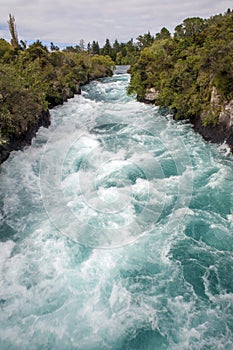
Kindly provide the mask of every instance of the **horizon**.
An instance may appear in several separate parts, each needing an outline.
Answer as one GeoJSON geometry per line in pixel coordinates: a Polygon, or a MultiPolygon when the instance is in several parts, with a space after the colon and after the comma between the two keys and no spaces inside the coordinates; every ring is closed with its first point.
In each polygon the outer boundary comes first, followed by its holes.
{"type": "Polygon", "coordinates": [[[80,40],[84,40],[85,48],[89,42],[98,41],[99,45],[103,46],[107,37],[112,45],[116,39],[121,43],[125,43],[132,39],[134,43],[138,36],[150,32],[154,37],[164,26],[173,34],[176,26],[181,23],[187,18],[193,17],[208,18],[215,15],[226,12],[228,8],[232,9],[232,0],[214,1],[208,0],[202,1],[198,0],[194,3],[187,0],[185,4],[179,0],[173,1],[170,5],[170,1],[166,0],[161,4],[161,1],[145,0],[143,3],[137,0],[129,0],[125,1],[119,0],[118,4],[110,4],[105,0],[98,1],[102,4],[102,12],[100,9],[101,5],[97,6],[95,0],[80,1],[79,4],[73,4],[67,0],[65,5],[61,0],[55,8],[52,0],[46,0],[36,1],[32,4],[27,0],[2,0],[0,22],[0,37],[10,42],[10,35],[7,22],[11,13],[15,18],[15,22],[19,39],[25,41],[29,44],[39,40],[47,46],[52,42],[61,49],[67,46],[79,45],[80,40]],[[126,9],[125,3],[129,5],[126,9]],[[24,10],[26,5],[27,11],[24,10]]]}

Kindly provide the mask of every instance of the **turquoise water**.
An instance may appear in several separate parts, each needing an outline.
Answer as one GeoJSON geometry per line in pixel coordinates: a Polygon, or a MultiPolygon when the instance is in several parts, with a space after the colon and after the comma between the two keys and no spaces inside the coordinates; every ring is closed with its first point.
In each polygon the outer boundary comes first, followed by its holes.
{"type": "Polygon", "coordinates": [[[175,122],[156,107],[138,103],[133,96],[127,96],[126,88],[130,78],[128,74],[116,74],[111,78],[103,79],[85,86],[81,95],[52,110],[52,126],[48,129],[41,128],[31,147],[22,152],[13,152],[8,160],[2,165],[1,177],[0,278],[0,349],[108,350],[200,350],[233,350],[233,200],[232,195],[233,175],[233,161],[226,148],[208,144],[185,122],[175,122]]]}

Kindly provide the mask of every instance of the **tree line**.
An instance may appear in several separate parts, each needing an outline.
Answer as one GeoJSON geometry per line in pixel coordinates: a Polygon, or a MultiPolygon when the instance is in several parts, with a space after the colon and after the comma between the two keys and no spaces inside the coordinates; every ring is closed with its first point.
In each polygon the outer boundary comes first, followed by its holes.
{"type": "MultiPolygon", "coordinates": [[[[75,52],[79,52],[86,51],[90,55],[100,55],[109,56],[116,64],[121,65],[129,65],[134,64],[139,56],[141,50],[146,47],[150,46],[154,42],[155,37],[149,32],[137,37],[136,41],[135,43],[132,37],[129,41],[125,42],[127,43],[117,41],[117,38],[112,44],[108,38],[106,38],[104,45],[101,47],[98,41],[93,40],[92,42],[88,42],[86,46],[85,45],[84,40],[81,39],[79,43],[73,46],[67,46],[63,51],[75,52]]],[[[50,48],[51,51],[60,51],[59,47],[55,45],[51,41],[50,48]]],[[[165,30],[170,34],[167,29],[165,30]]]]}
{"type": "MultiPolygon", "coordinates": [[[[104,45],[101,47],[98,41],[94,40],[92,42],[88,42],[86,46],[83,39],[80,40],[78,44],[65,46],[65,48],[61,50],[58,45],[55,45],[52,41],[49,48],[51,52],[56,51],[72,52],[74,53],[87,52],[90,56],[94,55],[98,55],[109,56],[116,64],[121,65],[131,65],[136,63],[141,51],[145,48],[151,46],[156,39],[160,38],[171,37],[171,35],[167,28],[164,27],[160,32],[155,35],[156,36],[151,35],[150,31],[137,37],[135,42],[132,38],[126,42],[119,42],[117,38],[112,44],[108,38],[106,38],[104,45]]],[[[27,47],[27,42],[22,40],[19,42],[15,24],[15,19],[13,15],[9,15],[9,19],[8,23],[12,39],[11,40],[11,45],[16,49],[25,50],[27,47]]]]}

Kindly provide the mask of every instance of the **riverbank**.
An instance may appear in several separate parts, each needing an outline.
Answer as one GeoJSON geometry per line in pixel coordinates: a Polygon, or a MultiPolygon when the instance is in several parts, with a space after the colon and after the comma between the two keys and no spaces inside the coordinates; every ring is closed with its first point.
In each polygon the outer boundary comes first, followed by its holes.
{"type": "MultiPolygon", "coordinates": [[[[221,144],[225,144],[229,146],[231,153],[233,153],[233,101],[228,102],[230,103],[226,103],[221,106],[221,111],[218,117],[219,121],[216,125],[210,124],[204,125],[203,121],[203,117],[201,114],[196,117],[190,121],[194,131],[198,133],[207,141],[212,143],[221,144]]],[[[155,104],[157,99],[159,98],[159,94],[154,88],[150,88],[146,93],[144,97],[137,100],[146,104],[155,104]]],[[[177,115],[171,111],[175,120],[177,115]]],[[[211,102],[213,105],[213,100],[211,102]]]]}
{"type": "Polygon", "coordinates": [[[22,150],[25,146],[30,145],[33,137],[35,137],[37,131],[41,126],[48,127],[50,124],[50,115],[49,110],[54,107],[62,104],[76,94],[80,94],[82,86],[95,79],[112,75],[115,66],[113,61],[107,56],[96,55],[91,56],[86,52],[77,52],[62,51],[49,52],[48,49],[39,42],[34,43],[25,50],[13,50],[10,44],[9,44],[1,38],[0,43],[0,73],[0,163],[5,161],[13,150],[22,150]]]}
{"type": "MultiPolygon", "coordinates": [[[[230,119],[226,113],[223,120],[220,120],[219,124],[215,126],[211,125],[204,126],[202,123],[202,119],[200,117],[196,119],[193,123],[193,130],[197,132],[207,141],[218,144],[224,144],[228,145],[232,154],[233,154],[233,135],[232,122],[228,120],[230,119]]],[[[232,116],[231,119],[232,121],[232,116]]]]}
{"type": "Polygon", "coordinates": [[[49,110],[42,110],[40,114],[33,124],[28,127],[26,131],[22,134],[15,135],[5,143],[1,145],[0,146],[0,164],[7,160],[10,155],[11,152],[14,151],[23,150],[24,148],[25,147],[30,145],[32,141],[40,127],[49,127],[50,123],[50,114],[49,110]]]}
{"type": "Polygon", "coordinates": [[[176,120],[187,119],[193,126],[195,131],[199,132],[206,140],[216,143],[227,143],[233,152],[233,67],[232,62],[233,48],[232,44],[233,36],[232,28],[233,24],[233,12],[229,9],[226,13],[213,16],[208,19],[204,19],[196,17],[186,19],[176,27],[173,37],[163,28],[152,44],[141,51],[139,59],[130,69],[131,77],[128,93],[136,93],[138,101],[154,104],[170,110],[176,120]]]}

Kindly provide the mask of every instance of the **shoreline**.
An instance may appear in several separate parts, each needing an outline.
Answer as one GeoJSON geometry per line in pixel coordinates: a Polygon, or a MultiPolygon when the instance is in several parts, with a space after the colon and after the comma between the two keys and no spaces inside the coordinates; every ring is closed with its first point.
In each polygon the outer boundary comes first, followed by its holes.
{"type": "MultiPolygon", "coordinates": [[[[182,120],[188,120],[191,125],[194,131],[203,137],[203,139],[211,143],[221,145],[226,144],[230,149],[231,154],[233,154],[233,132],[232,117],[232,113],[231,109],[226,108],[227,104],[219,117],[219,123],[215,126],[211,124],[204,126],[202,123],[202,119],[201,115],[196,117],[194,120],[184,119],[182,120]]],[[[143,98],[136,99],[142,103],[154,105],[157,98],[157,92],[152,91],[143,98]]],[[[174,121],[176,120],[174,112],[172,113],[174,121]]]]}

